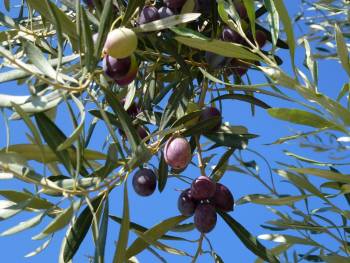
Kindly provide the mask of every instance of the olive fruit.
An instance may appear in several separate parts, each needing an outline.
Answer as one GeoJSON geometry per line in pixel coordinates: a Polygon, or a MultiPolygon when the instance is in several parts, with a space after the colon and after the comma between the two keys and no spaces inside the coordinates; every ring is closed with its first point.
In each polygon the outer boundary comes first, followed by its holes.
{"type": "Polygon", "coordinates": [[[108,55],[106,55],[103,60],[103,70],[105,74],[109,77],[113,79],[120,79],[126,76],[131,66],[131,58],[130,56],[125,58],[117,59],[108,55]]]}
{"type": "Polygon", "coordinates": [[[247,11],[245,7],[243,2],[240,0],[235,0],[233,1],[234,5],[234,6],[237,12],[241,19],[246,19],[247,17],[247,11]]]}
{"type": "Polygon", "coordinates": [[[131,83],[136,78],[137,72],[138,71],[134,72],[133,72],[129,75],[123,78],[116,80],[115,81],[118,85],[123,86],[125,86],[131,83]]]}
{"type": "Polygon", "coordinates": [[[261,48],[265,45],[267,41],[267,37],[266,33],[260,30],[257,30],[255,34],[255,36],[258,46],[261,48]]]}
{"type": "Polygon", "coordinates": [[[194,214],[196,206],[196,202],[192,197],[190,188],[188,188],[181,193],[178,199],[178,209],[182,215],[187,216],[191,216],[194,214]]]}
{"type": "Polygon", "coordinates": [[[226,60],[226,58],[217,54],[207,51],[206,51],[205,55],[205,59],[208,64],[209,68],[214,70],[222,68],[225,64],[226,60]]]}
{"type": "Polygon", "coordinates": [[[248,64],[236,59],[232,59],[230,63],[230,66],[231,72],[237,76],[241,77],[245,74],[247,73],[249,67],[248,64]]]}
{"type": "Polygon", "coordinates": [[[139,24],[143,24],[151,22],[159,19],[159,15],[158,10],[156,7],[152,6],[145,6],[141,11],[139,16],[138,21],[139,24]]]}
{"type": "Polygon", "coordinates": [[[205,16],[209,16],[211,12],[211,0],[196,0],[195,3],[195,8],[196,12],[198,12],[205,16]]]}
{"type": "Polygon", "coordinates": [[[243,39],[239,33],[226,26],[225,26],[222,31],[221,37],[223,41],[225,41],[240,44],[243,42],[243,39]]]}
{"type": "Polygon", "coordinates": [[[172,137],[170,138],[169,138],[165,145],[164,150],[164,156],[166,163],[170,166],[175,169],[182,169],[186,167],[189,163],[190,162],[192,157],[190,144],[189,143],[185,138],[181,137],[172,137]]]}
{"type": "Polygon", "coordinates": [[[130,29],[123,27],[115,29],[108,33],[106,41],[104,45],[104,53],[109,55],[115,58],[124,58],[129,56],[136,50],[138,41],[137,37],[134,31],[130,29]]]}
{"type": "Polygon", "coordinates": [[[132,184],[135,191],[138,195],[143,196],[148,196],[152,194],[155,191],[157,178],[156,177],[155,173],[150,169],[146,168],[142,168],[135,173],[132,180],[132,184]]]}
{"type": "Polygon", "coordinates": [[[194,217],[194,224],[198,231],[202,233],[207,233],[211,231],[215,226],[217,221],[217,216],[215,208],[212,204],[206,203],[201,203],[196,207],[194,217]]]}
{"type": "Polygon", "coordinates": [[[173,9],[178,9],[180,8],[185,4],[186,0],[164,0],[165,5],[170,8],[173,9]]]}
{"type": "MultiPolygon", "coordinates": [[[[131,103],[127,109],[126,110],[126,111],[131,118],[131,119],[135,119],[136,117],[140,112],[140,108],[135,102],[131,102],[131,103]]],[[[121,103],[124,107],[125,103],[125,100],[126,102],[125,98],[121,100],[121,103]]]]}
{"type": "Polygon", "coordinates": [[[219,110],[217,108],[213,107],[206,107],[202,112],[200,117],[200,121],[206,121],[212,119],[216,117],[218,117],[216,121],[217,123],[213,128],[208,130],[207,132],[211,132],[215,131],[221,126],[222,120],[221,114],[219,110]]]}
{"type": "Polygon", "coordinates": [[[214,181],[208,177],[206,176],[199,176],[199,177],[195,179],[192,183],[191,188],[191,193],[193,198],[197,200],[202,200],[209,199],[214,196],[216,189],[216,185],[214,181]]]}
{"type": "Polygon", "coordinates": [[[215,193],[212,199],[211,200],[217,209],[222,211],[225,212],[233,211],[234,203],[234,199],[232,194],[230,190],[225,186],[219,183],[216,183],[216,188],[215,193]]]}
{"type": "Polygon", "coordinates": [[[136,78],[138,70],[138,64],[135,56],[133,55],[131,55],[131,63],[130,67],[128,71],[123,78],[114,79],[117,84],[123,86],[125,86],[129,84],[136,78]]]}
{"type": "Polygon", "coordinates": [[[164,7],[160,7],[158,10],[159,18],[161,19],[174,15],[174,12],[169,8],[165,6],[164,7]]]}
{"type": "Polygon", "coordinates": [[[148,135],[147,131],[146,130],[143,126],[138,126],[136,130],[137,130],[137,132],[141,139],[143,139],[147,137],[148,135]]]}

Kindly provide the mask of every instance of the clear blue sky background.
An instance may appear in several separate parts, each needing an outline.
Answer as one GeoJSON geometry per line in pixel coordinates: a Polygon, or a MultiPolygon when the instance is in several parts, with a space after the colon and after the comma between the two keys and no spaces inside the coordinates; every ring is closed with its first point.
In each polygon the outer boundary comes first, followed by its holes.
{"type": "MultiPolygon", "coordinates": [[[[251,133],[259,134],[260,138],[250,141],[249,148],[259,152],[267,158],[273,167],[277,167],[274,161],[290,161],[281,153],[287,146],[265,146],[271,142],[282,136],[290,135],[290,126],[286,123],[271,119],[264,110],[257,108],[255,117],[251,116],[249,104],[235,101],[227,101],[223,104],[224,120],[234,125],[245,125],[251,133]]],[[[129,192],[132,221],[149,227],[164,219],[178,214],[176,202],[179,193],[175,189],[183,189],[187,186],[174,180],[169,180],[166,188],[162,194],[156,193],[150,197],[144,198],[137,196],[130,186],[129,192]]],[[[32,258],[26,259],[23,256],[41,245],[44,241],[34,241],[30,238],[38,233],[49,221],[45,220],[38,227],[13,236],[5,237],[0,237],[1,257],[0,262],[9,262],[13,263],[26,262],[56,262],[65,230],[59,232],[55,236],[49,247],[42,253],[32,258]]],[[[242,245],[238,239],[219,217],[217,227],[208,235],[216,251],[225,261],[238,263],[253,262],[256,257],[242,245]]],[[[258,225],[274,217],[262,206],[252,205],[237,206],[231,215],[255,235],[268,233],[258,225]]],[[[320,90],[330,96],[335,97],[343,84],[347,79],[340,65],[335,61],[323,61],[319,67],[320,90]]],[[[232,172],[228,172],[222,180],[232,191],[236,199],[251,193],[265,193],[265,190],[250,177],[232,172]]],[[[108,244],[106,250],[106,262],[110,262],[114,252],[114,242],[118,237],[119,225],[110,221],[108,233],[108,244]]],[[[88,262],[87,256],[92,256],[94,252],[91,234],[89,234],[75,258],[74,262],[88,262]]],[[[26,142],[25,133],[26,129],[22,122],[11,122],[11,143],[26,142]]],[[[122,209],[122,189],[116,189],[110,196],[110,207],[111,213],[120,216],[122,209]]],[[[18,86],[14,83],[0,84],[0,93],[13,94],[24,94],[28,91],[22,86],[18,86]]],[[[9,220],[0,223],[0,232],[34,215],[23,213],[9,220]]],[[[24,184],[18,181],[0,181],[0,189],[20,189],[25,188],[31,190],[32,186],[24,184]]],[[[269,181],[268,171],[265,163],[257,156],[246,154],[247,158],[255,159],[260,166],[262,177],[269,181]]],[[[59,113],[57,117],[58,123],[61,128],[68,132],[71,127],[64,113],[59,113]]],[[[183,243],[171,242],[173,246],[184,249],[191,253],[195,252],[197,246],[190,243],[183,243]]],[[[91,147],[101,149],[102,143],[98,136],[105,133],[105,129],[100,124],[99,133],[94,136],[91,147]]],[[[287,102],[265,97],[266,102],[275,107],[292,107],[287,102]]],[[[285,1],[292,17],[300,8],[299,1],[285,1]]],[[[190,262],[189,258],[161,253],[170,262],[190,262]]],[[[157,262],[156,258],[147,251],[138,256],[139,262],[157,262]]],[[[0,121],[0,147],[5,146],[5,130],[3,121],[0,121]]],[[[187,169],[184,174],[193,178],[199,175],[198,170],[192,166],[187,169]]],[[[288,188],[275,176],[281,193],[288,193],[288,188]]],[[[301,64],[304,56],[303,49],[298,48],[297,61],[301,64]]],[[[280,55],[286,58],[284,68],[289,69],[287,52],[281,50],[280,55]]],[[[214,262],[209,256],[201,256],[197,262],[214,262]]],[[[199,233],[195,230],[185,236],[194,239],[199,237],[199,233]]],[[[257,81],[263,79],[251,71],[250,76],[257,81]]],[[[288,145],[289,150],[297,150],[296,145],[288,145]]],[[[6,12],[1,5],[1,12],[6,12]]],[[[296,28],[296,34],[301,34],[296,28]]],[[[268,247],[271,243],[265,243],[268,247]]],[[[136,237],[131,235],[132,240],[136,237]]]]}

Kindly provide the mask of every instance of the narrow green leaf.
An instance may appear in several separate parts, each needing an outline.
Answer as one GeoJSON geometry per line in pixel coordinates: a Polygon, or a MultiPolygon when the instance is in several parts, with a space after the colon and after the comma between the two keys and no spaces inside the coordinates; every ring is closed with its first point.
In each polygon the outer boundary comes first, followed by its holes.
{"type": "Polygon", "coordinates": [[[323,259],[326,263],[347,263],[349,262],[349,258],[348,257],[344,257],[339,255],[334,254],[332,255],[322,255],[320,256],[322,260],[323,259]]]}
{"type": "Polygon", "coordinates": [[[61,10],[54,4],[50,2],[48,6],[52,9],[50,10],[49,10],[47,5],[42,3],[42,1],[32,0],[27,0],[27,2],[31,7],[37,11],[48,21],[55,25],[56,21],[55,20],[51,15],[51,12],[54,12],[57,17],[56,19],[58,20],[61,26],[62,31],[68,35],[75,51],[79,51],[77,43],[78,43],[77,36],[76,28],[74,22],[61,10]]]}
{"type": "Polygon", "coordinates": [[[321,192],[319,191],[317,187],[316,187],[308,181],[308,179],[298,175],[292,173],[287,171],[281,170],[275,170],[276,173],[284,178],[288,179],[290,181],[297,186],[308,191],[313,194],[323,199],[325,199],[325,198],[321,192]]]}
{"type": "Polygon", "coordinates": [[[210,102],[225,100],[228,99],[244,101],[248,102],[254,105],[258,106],[262,108],[267,109],[271,108],[269,105],[253,96],[249,95],[239,94],[226,94],[215,98],[210,102]]]}
{"type": "Polygon", "coordinates": [[[69,173],[73,173],[73,168],[71,160],[69,159],[69,155],[67,151],[68,150],[57,151],[57,149],[61,143],[63,143],[66,139],[66,137],[62,131],[43,113],[37,113],[39,114],[35,114],[35,119],[37,123],[39,129],[44,139],[51,149],[56,155],[57,157],[62,163],[65,167],[69,173]]]}
{"type": "Polygon", "coordinates": [[[297,124],[302,125],[308,126],[316,128],[331,128],[339,130],[340,128],[335,125],[337,124],[334,124],[318,115],[302,110],[297,109],[279,108],[271,108],[267,110],[269,111],[268,112],[272,117],[286,121],[297,124]]]}
{"type": "Polygon", "coordinates": [[[87,15],[86,10],[80,5],[81,22],[83,37],[84,41],[84,45],[86,45],[85,50],[85,57],[84,55],[85,64],[89,72],[93,70],[94,64],[93,65],[94,59],[93,60],[94,52],[94,44],[92,34],[87,15]]]}
{"type": "Polygon", "coordinates": [[[292,67],[295,68],[295,40],[293,28],[292,21],[285,6],[283,2],[283,0],[273,0],[276,8],[284,26],[284,31],[286,32],[290,55],[291,57],[292,67]]]}
{"type": "Polygon", "coordinates": [[[233,148],[231,148],[225,152],[221,157],[214,169],[212,171],[210,177],[212,177],[214,181],[218,182],[221,179],[225,172],[229,161],[229,159],[233,153],[235,149],[233,148]]]}
{"type": "Polygon", "coordinates": [[[0,200],[0,221],[8,219],[18,214],[26,209],[31,200],[26,200],[22,202],[16,203],[6,200],[0,200]]]}
{"type": "Polygon", "coordinates": [[[179,42],[190,47],[205,51],[209,51],[225,57],[230,57],[249,60],[258,61],[262,60],[261,58],[242,46],[238,44],[231,43],[219,40],[202,38],[203,39],[178,36],[174,38],[179,42]]]}
{"type": "Polygon", "coordinates": [[[217,132],[213,133],[203,134],[212,141],[216,143],[217,145],[230,147],[238,149],[242,149],[246,148],[248,141],[248,139],[254,138],[257,136],[246,134],[248,135],[242,134],[233,134],[222,132],[217,132]]]}
{"type": "Polygon", "coordinates": [[[243,3],[247,11],[248,18],[251,26],[251,31],[253,36],[255,36],[255,18],[256,20],[255,13],[255,8],[254,1],[252,0],[244,0],[243,3]]]}
{"type": "Polygon", "coordinates": [[[349,165],[349,163],[335,163],[323,162],[315,160],[301,156],[291,152],[285,150],[284,153],[288,156],[292,157],[300,161],[304,162],[309,163],[320,166],[330,166],[345,165],[349,165]]]}
{"type": "Polygon", "coordinates": [[[220,124],[221,118],[220,116],[216,116],[206,120],[202,120],[198,121],[195,125],[189,126],[186,130],[182,135],[186,137],[189,136],[203,134],[207,132],[205,131],[210,131],[214,128],[220,124]]]}
{"type": "Polygon", "coordinates": [[[148,242],[153,242],[159,239],[161,236],[187,218],[188,217],[182,216],[176,216],[165,220],[151,228],[142,234],[142,237],[137,238],[129,247],[126,252],[126,258],[129,258],[141,252],[146,248],[148,247],[148,242]]]}
{"type": "MultiPolygon", "coordinates": [[[[30,42],[26,41],[23,45],[25,51],[30,60],[33,64],[35,66],[45,75],[53,79],[57,79],[58,75],[54,69],[42,53],[40,49],[30,42]]],[[[58,78],[58,81],[63,82],[62,78],[58,78]]]]}
{"type": "MultiPolygon", "coordinates": [[[[59,257],[59,263],[68,263],[73,257],[79,248],[87,233],[91,225],[93,217],[92,213],[88,205],[81,213],[73,224],[69,229],[62,243],[61,251],[59,257]]],[[[95,212],[97,209],[100,205],[103,200],[103,196],[101,195],[94,199],[91,203],[95,212]]]]}
{"type": "Polygon", "coordinates": [[[170,97],[168,101],[168,103],[162,115],[159,127],[159,130],[164,130],[167,126],[174,115],[178,106],[180,102],[183,97],[184,93],[188,90],[188,86],[184,84],[180,83],[176,83],[176,89],[174,86],[173,92],[170,97]]]}
{"type": "Polygon", "coordinates": [[[308,245],[314,246],[318,246],[319,245],[315,242],[309,239],[296,237],[294,236],[289,235],[271,234],[262,234],[264,235],[259,235],[258,238],[263,240],[267,240],[279,243],[293,244],[308,245]]]}
{"type": "Polygon", "coordinates": [[[117,115],[125,134],[126,134],[129,143],[131,147],[133,152],[135,153],[137,148],[141,143],[141,140],[135,129],[135,127],[133,126],[131,118],[126,112],[123,108],[118,99],[109,89],[105,89],[106,97],[106,99],[114,112],[117,115]]]}
{"type": "Polygon", "coordinates": [[[213,252],[213,257],[215,261],[215,263],[224,263],[223,259],[217,254],[218,253],[213,252]]]}
{"type": "Polygon", "coordinates": [[[129,230],[130,219],[129,214],[128,192],[127,189],[127,182],[124,182],[124,191],[123,212],[123,218],[121,224],[116,250],[114,256],[113,263],[121,263],[125,262],[126,258],[126,249],[128,244],[129,230]]]}
{"type": "Polygon", "coordinates": [[[28,203],[28,207],[35,209],[49,209],[54,207],[54,204],[53,204],[45,199],[33,195],[27,192],[21,192],[10,190],[0,190],[0,195],[9,200],[15,203],[19,203],[31,200],[29,204],[28,203]]]}
{"type": "Polygon", "coordinates": [[[225,213],[219,211],[218,213],[235,233],[247,248],[251,251],[256,255],[268,262],[273,263],[279,263],[279,260],[268,250],[253,236],[239,223],[229,215],[225,213]]]}
{"type": "MultiPolygon", "coordinates": [[[[32,144],[14,144],[9,146],[8,150],[19,154],[27,160],[34,160],[39,162],[48,163],[59,161],[58,157],[55,154],[47,145],[42,145],[42,148],[38,145],[32,144]]],[[[85,160],[104,160],[108,157],[103,153],[88,149],[83,150],[85,160]]],[[[74,151],[72,149],[68,149],[68,155],[73,161],[76,156],[74,151]]],[[[5,152],[7,149],[1,149],[0,152],[5,152]]]]}
{"type": "Polygon", "coordinates": [[[309,196],[305,195],[295,196],[290,196],[274,198],[270,198],[259,195],[248,195],[244,197],[243,200],[253,203],[258,204],[272,206],[281,206],[294,204],[295,202],[306,199],[309,196]]]}
{"type": "Polygon", "coordinates": [[[159,164],[158,175],[158,188],[159,192],[162,192],[164,189],[167,182],[168,174],[168,166],[166,162],[165,161],[163,151],[161,151],[161,155],[159,164]]]}
{"type": "MultiPolygon", "coordinates": [[[[104,42],[109,32],[113,19],[113,10],[114,12],[113,0],[105,0],[104,3],[103,10],[101,16],[99,25],[98,30],[98,36],[95,45],[94,55],[96,59],[96,63],[99,60],[101,56],[101,52],[104,45],[104,42]]],[[[132,2],[137,2],[135,1],[129,1],[132,2]]]]}
{"type": "Polygon", "coordinates": [[[136,32],[145,32],[158,31],[172,27],[179,24],[186,23],[190,22],[197,19],[201,14],[199,13],[187,13],[185,14],[175,15],[161,19],[151,22],[140,25],[133,30],[136,32]]]}
{"type": "Polygon", "coordinates": [[[325,170],[314,168],[289,168],[292,170],[299,173],[305,174],[309,174],[334,181],[336,181],[346,183],[350,183],[350,174],[341,174],[327,170],[325,170]]]}
{"type": "Polygon", "coordinates": [[[342,33],[338,25],[335,25],[335,33],[337,48],[338,56],[343,67],[349,76],[350,76],[350,65],[348,49],[346,45],[346,42],[342,33]]]}
{"type": "Polygon", "coordinates": [[[274,2],[271,0],[264,0],[264,5],[266,8],[269,14],[268,19],[271,29],[271,37],[272,43],[274,46],[276,45],[279,33],[279,15],[276,9],[274,2]]]}
{"type": "Polygon", "coordinates": [[[42,239],[46,237],[50,234],[56,232],[61,229],[68,225],[72,218],[74,210],[73,211],[73,206],[70,206],[70,207],[64,210],[49,223],[40,234],[37,235],[32,238],[34,240],[38,240],[42,239]]]}
{"type": "MultiPolygon", "coordinates": [[[[273,255],[277,256],[282,253],[289,249],[292,245],[293,244],[282,244],[280,245],[275,247],[270,250],[273,255]]],[[[260,258],[259,258],[253,263],[264,263],[262,259],[260,258]]]]}
{"type": "Polygon", "coordinates": [[[26,258],[32,257],[40,253],[47,248],[50,243],[52,239],[52,235],[50,238],[41,245],[38,247],[33,251],[29,253],[24,256],[26,258]]]}
{"type": "Polygon", "coordinates": [[[42,213],[28,220],[20,222],[19,224],[8,229],[4,231],[0,234],[0,236],[6,236],[15,234],[23,231],[36,226],[37,225],[41,222],[45,214],[43,213],[42,213]]]}
{"type": "MultiPolygon", "coordinates": [[[[130,221],[130,226],[129,224],[130,229],[136,233],[143,233],[147,231],[149,229],[145,227],[136,223],[130,221]]],[[[189,223],[191,224],[179,225],[174,227],[171,231],[176,231],[174,230],[178,227],[181,229],[177,232],[186,232],[194,229],[194,225],[193,223],[189,223]]],[[[169,235],[162,235],[160,239],[165,240],[186,241],[186,239],[180,237],[169,235]]],[[[112,215],[108,216],[114,221],[120,224],[122,223],[122,218],[112,215]]]]}
{"type": "Polygon", "coordinates": [[[66,149],[72,145],[75,141],[79,139],[79,137],[82,132],[84,128],[85,120],[85,111],[84,106],[80,100],[78,99],[73,95],[71,97],[72,99],[76,104],[79,110],[80,114],[80,122],[79,124],[68,138],[57,147],[57,151],[61,151],[66,149]]]}
{"type": "Polygon", "coordinates": [[[96,263],[100,262],[101,263],[105,262],[105,249],[107,238],[108,231],[109,215],[109,204],[108,195],[105,202],[104,209],[100,225],[99,232],[98,242],[98,246],[96,246],[94,261],[96,263]],[[99,250],[96,248],[99,247],[99,250]]]}

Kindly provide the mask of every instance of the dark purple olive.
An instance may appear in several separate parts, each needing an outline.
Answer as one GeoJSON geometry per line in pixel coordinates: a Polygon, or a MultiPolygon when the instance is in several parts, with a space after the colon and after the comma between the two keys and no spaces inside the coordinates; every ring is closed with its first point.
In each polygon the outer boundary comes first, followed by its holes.
{"type": "Polygon", "coordinates": [[[175,169],[181,169],[185,168],[188,165],[192,158],[191,148],[189,143],[185,138],[181,137],[173,137],[169,138],[165,145],[164,150],[164,156],[166,163],[170,166],[175,169]]]}
{"type": "Polygon", "coordinates": [[[225,26],[223,29],[221,37],[223,41],[225,41],[240,44],[243,42],[243,39],[240,34],[230,28],[225,26]]]}
{"type": "Polygon", "coordinates": [[[135,55],[132,54],[131,57],[131,64],[129,70],[124,77],[116,79],[115,80],[116,83],[121,86],[126,86],[132,82],[133,81],[134,81],[137,75],[138,71],[138,63],[136,59],[135,55]]]}
{"type": "Polygon", "coordinates": [[[206,51],[205,55],[205,59],[208,64],[209,68],[214,70],[222,68],[225,64],[226,62],[226,58],[217,54],[207,51],[206,51]]]}
{"type": "Polygon", "coordinates": [[[174,12],[169,8],[165,6],[164,7],[160,7],[158,10],[159,18],[162,19],[167,17],[175,15],[174,14],[174,12]]]}
{"type": "Polygon", "coordinates": [[[139,16],[138,21],[139,24],[143,24],[151,22],[159,19],[159,14],[157,8],[153,6],[145,6],[141,11],[139,16]]]}
{"type": "Polygon", "coordinates": [[[188,188],[181,193],[178,199],[178,209],[182,215],[187,216],[191,216],[194,214],[197,203],[192,197],[190,188],[188,188]]]}
{"type": "Polygon", "coordinates": [[[216,186],[215,182],[210,179],[209,177],[205,176],[199,176],[199,177],[195,179],[192,183],[191,188],[191,193],[193,198],[197,200],[202,200],[209,199],[214,196],[216,188],[216,186]]]}
{"type": "Polygon", "coordinates": [[[147,137],[148,135],[148,134],[145,128],[141,126],[138,126],[137,128],[137,132],[141,139],[143,139],[147,137]]]}
{"type": "Polygon", "coordinates": [[[142,168],[134,174],[132,181],[132,184],[135,191],[138,195],[143,196],[148,196],[152,194],[155,191],[157,178],[156,177],[155,173],[150,169],[146,168],[142,168]]]}
{"type": "Polygon", "coordinates": [[[241,77],[246,74],[249,68],[248,64],[245,63],[241,61],[236,59],[232,59],[230,63],[230,69],[232,73],[239,77],[241,77]]]}
{"type": "MultiPolygon", "coordinates": [[[[129,106],[127,110],[126,111],[131,118],[131,119],[135,119],[136,117],[140,112],[140,107],[134,102],[132,102],[129,106]]],[[[124,107],[125,102],[125,98],[121,100],[121,103],[124,107]]]]}
{"type": "Polygon", "coordinates": [[[216,209],[226,212],[233,211],[234,205],[234,199],[232,194],[230,190],[225,186],[219,183],[216,183],[216,190],[214,195],[211,201],[215,205],[216,209]]]}
{"type": "Polygon", "coordinates": [[[198,231],[202,233],[207,233],[211,231],[215,227],[217,220],[217,216],[215,208],[212,204],[204,203],[198,205],[195,211],[194,218],[194,223],[198,231]]]}
{"type": "Polygon", "coordinates": [[[198,12],[205,16],[206,16],[210,15],[211,11],[211,0],[196,0],[195,4],[195,8],[196,12],[198,12]]]}
{"type": "Polygon", "coordinates": [[[206,121],[211,119],[215,117],[219,117],[217,121],[217,124],[211,129],[205,132],[211,132],[215,131],[221,126],[222,120],[221,114],[219,110],[217,108],[213,107],[206,107],[202,112],[200,117],[200,121],[206,121]]]}
{"type": "Polygon", "coordinates": [[[164,0],[165,5],[171,9],[178,9],[180,8],[185,4],[186,0],[164,0]]]}
{"type": "Polygon", "coordinates": [[[236,10],[241,19],[246,19],[247,17],[247,11],[244,4],[241,0],[234,0],[233,2],[236,10]]]}
{"type": "Polygon", "coordinates": [[[131,65],[131,57],[129,57],[118,59],[112,57],[108,55],[106,55],[103,60],[103,70],[106,75],[111,78],[115,80],[120,79],[126,76],[130,69],[131,65]]]}
{"type": "Polygon", "coordinates": [[[267,37],[266,33],[260,30],[257,30],[255,34],[256,40],[258,44],[259,47],[261,48],[265,45],[267,41],[267,37]]]}

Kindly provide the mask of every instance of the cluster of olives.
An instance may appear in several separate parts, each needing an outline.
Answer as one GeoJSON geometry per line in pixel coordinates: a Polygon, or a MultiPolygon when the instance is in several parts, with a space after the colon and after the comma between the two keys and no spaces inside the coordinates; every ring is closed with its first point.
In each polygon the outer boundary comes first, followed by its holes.
{"type": "MultiPolygon", "coordinates": [[[[181,213],[186,216],[192,216],[194,213],[194,223],[197,229],[203,233],[208,233],[214,228],[217,218],[216,209],[226,212],[233,210],[234,199],[228,188],[221,184],[213,182],[209,177],[201,176],[193,181],[191,188],[184,190],[181,194],[178,200],[178,208],[181,213]]],[[[175,170],[182,170],[186,168],[192,159],[192,154],[190,145],[186,138],[179,136],[172,136],[166,142],[163,150],[165,162],[175,170]]],[[[157,182],[157,177],[155,172],[148,168],[142,168],[135,173],[133,177],[133,187],[136,193],[142,196],[149,196],[155,191],[157,182]]],[[[201,112],[200,120],[208,120],[214,117],[220,117],[220,122],[210,131],[212,132],[218,129],[221,125],[221,114],[219,110],[214,107],[207,107],[201,112]]]]}
{"type": "MultiPolygon", "coordinates": [[[[226,73],[229,75],[233,74],[238,77],[242,77],[248,70],[250,65],[249,61],[244,61],[232,58],[226,58],[216,54],[210,52],[206,52],[205,57],[206,61],[211,69],[216,70],[220,69],[225,68],[226,73]]],[[[241,0],[234,0],[233,2],[236,10],[241,20],[242,27],[246,34],[246,35],[250,42],[255,43],[254,38],[250,29],[249,20],[247,15],[247,11],[244,5],[241,0]]],[[[239,44],[244,46],[248,46],[248,44],[244,38],[237,32],[233,30],[228,26],[224,26],[221,32],[220,40],[224,41],[239,44]]],[[[259,30],[255,30],[255,39],[257,44],[260,49],[266,44],[267,40],[267,36],[264,31],[259,30]]]]}
{"type": "Polygon", "coordinates": [[[175,14],[174,11],[167,6],[160,7],[159,9],[153,6],[145,6],[141,11],[137,22],[141,25],[142,24],[148,23],[156,20],[165,18],[171,16],[175,14]]]}
{"type": "Polygon", "coordinates": [[[138,41],[137,42],[137,37],[133,30],[126,28],[121,27],[113,30],[109,33],[105,42],[103,52],[104,52],[103,65],[103,70],[106,75],[113,80],[119,85],[124,86],[130,84],[136,77],[138,70],[138,63],[134,54],[132,53],[136,50],[138,41]]]}
{"type": "Polygon", "coordinates": [[[178,208],[181,214],[186,216],[190,216],[194,215],[194,223],[197,229],[202,233],[208,233],[215,227],[217,219],[216,209],[225,212],[233,211],[234,201],[233,195],[227,187],[219,183],[216,183],[207,176],[200,176],[192,182],[191,188],[184,190],[180,195],[178,199],[178,208]]]}
{"type": "MultiPolygon", "coordinates": [[[[178,202],[178,207],[181,213],[186,216],[192,216],[194,213],[194,223],[197,229],[203,233],[208,233],[214,228],[217,219],[216,210],[228,212],[233,210],[234,201],[231,192],[222,184],[213,182],[209,177],[201,176],[193,181],[191,188],[187,189],[181,193],[178,202]]],[[[121,86],[125,86],[131,83],[136,77],[138,70],[138,63],[134,53],[138,44],[138,40],[134,31],[124,27],[120,27],[109,32],[104,45],[103,70],[106,76],[121,86]]],[[[191,147],[186,138],[177,135],[169,138],[166,142],[163,150],[165,162],[175,171],[181,171],[185,169],[191,161],[192,157],[191,147]]],[[[187,0],[164,0],[164,5],[158,9],[154,6],[148,5],[141,9],[137,22],[140,25],[173,15],[178,13],[187,0]]],[[[156,172],[148,168],[141,168],[133,175],[132,184],[135,192],[141,196],[149,196],[155,191],[157,183],[157,177],[156,172]]],[[[206,107],[202,112],[198,121],[206,121],[219,116],[217,125],[210,130],[205,131],[202,133],[215,132],[221,125],[221,114],[219,110],[214,107],[206,107]]],[[[222,32],[222,40],[236,43],[243,44],[243,39],[239,34],[225,26],[222,32]]],[[[206,57],[210,66],[220,67],[227,63],[227,59],[211,53],[207,52],[206,57]]],[[[142,110],[133,101],[126,111],[133,120],[142,110]]],[[[196,11],[207,12],[210,5],[208,0],[198,0],[196,3],[196,11]]],[[[233,70],[233,74],[242,75],[246,72],[241,67],[237,68],[238,63],[245,64],[242,62],[234,59],[230,59],[229,63],[236,65],[233,70]]],[[[140,138],[144,139],[148,134],[146,129],[140,125],[134,128],[136,128],[140,138]]],[[[236,7],[242,19],[247,17],[246,11],[243,5],[236,7]]],[[[258,44],[263,46],[263,41],[259,39],[258,44]]],[[[120,134],[125,136],[124,131],[119,130],[120,134]]],[[[125,105],[125,99],[120,102],[125,105]]],[[[257,30],[257,39],[259,34],[257,30]]]]}

